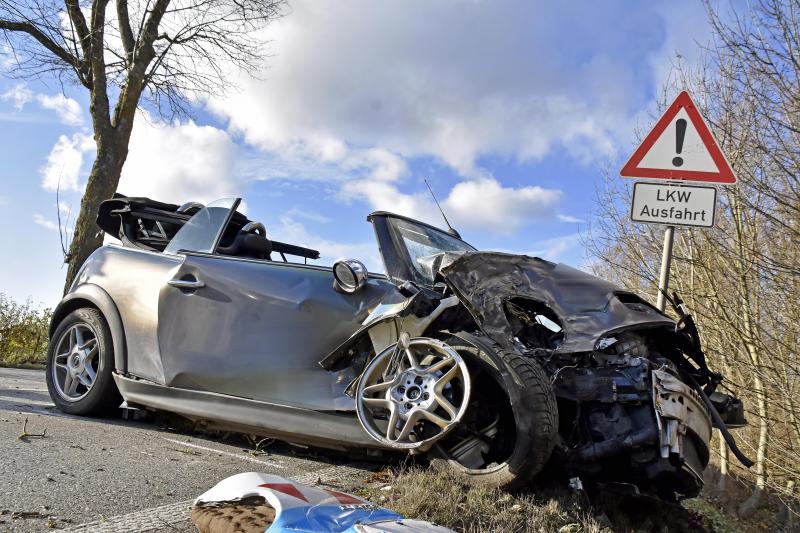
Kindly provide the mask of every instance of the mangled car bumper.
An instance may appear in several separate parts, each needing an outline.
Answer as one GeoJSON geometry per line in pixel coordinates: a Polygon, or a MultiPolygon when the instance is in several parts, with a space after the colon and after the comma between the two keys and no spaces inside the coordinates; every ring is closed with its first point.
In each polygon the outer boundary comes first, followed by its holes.
{"type": "MultiPolygon", "coordinates": [[[[577,269],[526,256],[485,252],[455,252],[429,256],[419,261],[440,292],[415,293],[399,317],[414,315],[416,321],[424,320],[454,295],[472,319],[475,333],[489,342],[478,347],[486,353],[499,345],[499,350],[535,361],[549,378],[557,409],[558,425],[557,443],[551,460],[562,472],[594,481],[633,484],[641,490],[670,500],[699,494],[703,484],[702,473],[708,463],[712,427],[720,428],[729,445],[733,442],[725,424],[743,425],[741,401],[714,391],[723,377],[708,369],[691,316],[678,309],[679,323],[636,295],[577,269]],[[417,298],[430,305],[410,305],[417,298]]],[[[351,356],[356,335],[320,363],[328,370],[351,356]]],[[[511,376],[514,371],[499,358],[493,363],[511,376]]],[[[448,324],[452,331],[468,328],[462,316],[461,322],[448,324]]]]}
{"type": "Polygon", "coordinates": [[[712,420],[699,394],[693,389],[665,370],[654,370],[652,374],[653,402],[658,429],[658,440],[661,459],[668,459],[671,464],[678,466],[698,484],[698,490],[702,485],[702,472],[707,460],[707,447],[711,438],[712,420]],[[696,455],[701,451],[705,454],[702,458],[696,455]]]}
{"type": "Polygon", "coordinates": [[[709,442],[711,437],[712,421],[698,393],[674,376],[663,370],[656,370],[652,372],[653,393],[653,401],[659,432],[660,453],[663,458],[675,457],[679,458],[683,457],[684,449],[684,441],[687,436],[698,438],[703,442],[709,442]]]}
{"type": "MultiPolygon", "coordinates": [[[[695,385],[700,381],[711,394],[718,378],[708,370],[701,350],[676,322],[634,294],[584,272],[536,258],[498,253],[468,253],[440,255],[430,266],[457,294],[484,332],[497,343],[536,358],[550,375],[559,401],[561,448],[564,463],[575,473],[607,481],[629,482],[664,496],[697,494],[703,486],[702,473],[708,462],[713,419],[701,394],[678,376],[686,374],[695,385]]],[[[741,402],[728,396],[726,418],[742,423],[741,402]]]]}

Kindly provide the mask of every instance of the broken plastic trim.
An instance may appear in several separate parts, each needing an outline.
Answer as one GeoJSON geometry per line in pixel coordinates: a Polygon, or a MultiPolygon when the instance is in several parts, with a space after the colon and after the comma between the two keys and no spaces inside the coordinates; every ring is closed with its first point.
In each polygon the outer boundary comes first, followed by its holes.
{"type": "Polygon", "coordinates": [[[733,436],[728,429],[725,423],[713,404],[705,392],[697,383],[691,375],[686,375],[685,377],[691,386],[696,389],[709,411],[715,426],[718,428],[721,434],[731,451],[741,464],[747,468],[751,468],[755,463],[744,454],[738,447],[733,436]]]}

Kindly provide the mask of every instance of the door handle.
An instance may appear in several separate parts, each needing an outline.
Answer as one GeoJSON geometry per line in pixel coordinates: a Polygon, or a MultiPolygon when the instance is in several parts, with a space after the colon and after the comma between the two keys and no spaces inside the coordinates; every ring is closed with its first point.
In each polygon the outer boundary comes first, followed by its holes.
{"type": "Polygon", "coordinates": [[[199,280],[195,279],[170,279],[168,282],[169,285],[182,289],[187,289],[194,290],[205,287],[205,283],[199,280]]]}

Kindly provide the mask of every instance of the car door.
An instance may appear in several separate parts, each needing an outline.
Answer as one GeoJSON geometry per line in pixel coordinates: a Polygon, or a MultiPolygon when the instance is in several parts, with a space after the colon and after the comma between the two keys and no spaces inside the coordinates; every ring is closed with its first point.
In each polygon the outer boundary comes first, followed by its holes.
{"type": "Polygon", "coordinates": [[[384,280],[373,276],[357,294],[347,294],[336,290],[331,269],[317,266],[225,256],[207,252],[180,250],[183,261],[170,282],[164,286],[159,297],[159,345],[167,384],[174,387],[217,393],[318,410],[348,409],[351,405],[341,393],[353,377],[324,371],[317,362],[351,335],[392,286],[384,280]]]}

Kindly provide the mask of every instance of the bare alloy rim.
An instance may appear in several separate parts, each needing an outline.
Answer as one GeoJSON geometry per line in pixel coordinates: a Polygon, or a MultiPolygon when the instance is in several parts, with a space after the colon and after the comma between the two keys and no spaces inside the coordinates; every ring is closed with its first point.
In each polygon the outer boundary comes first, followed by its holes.
{"type": "Polygon", "coordinates": [[[456,351],[441,341],[425,338],[411,339],[403,332],[398,343],[381,352],[369,365],[359,383],[357,394],[357,410],[362,427],[376,440],[393,448],[416,449],[425,449],[449,432],[462,418],[469,402],[470,390],[470,380],[466,364],[456,351]]]}
{"type": "Polygon", "coordinates": [[[66,401],[75,402],[84,398],[91,390],[96,382],[100,361],[97,336],[93,328],[85,323],[76,323],[64,331],[57,342],[52,370],[53,383],[59,395],[66,401]]]}

